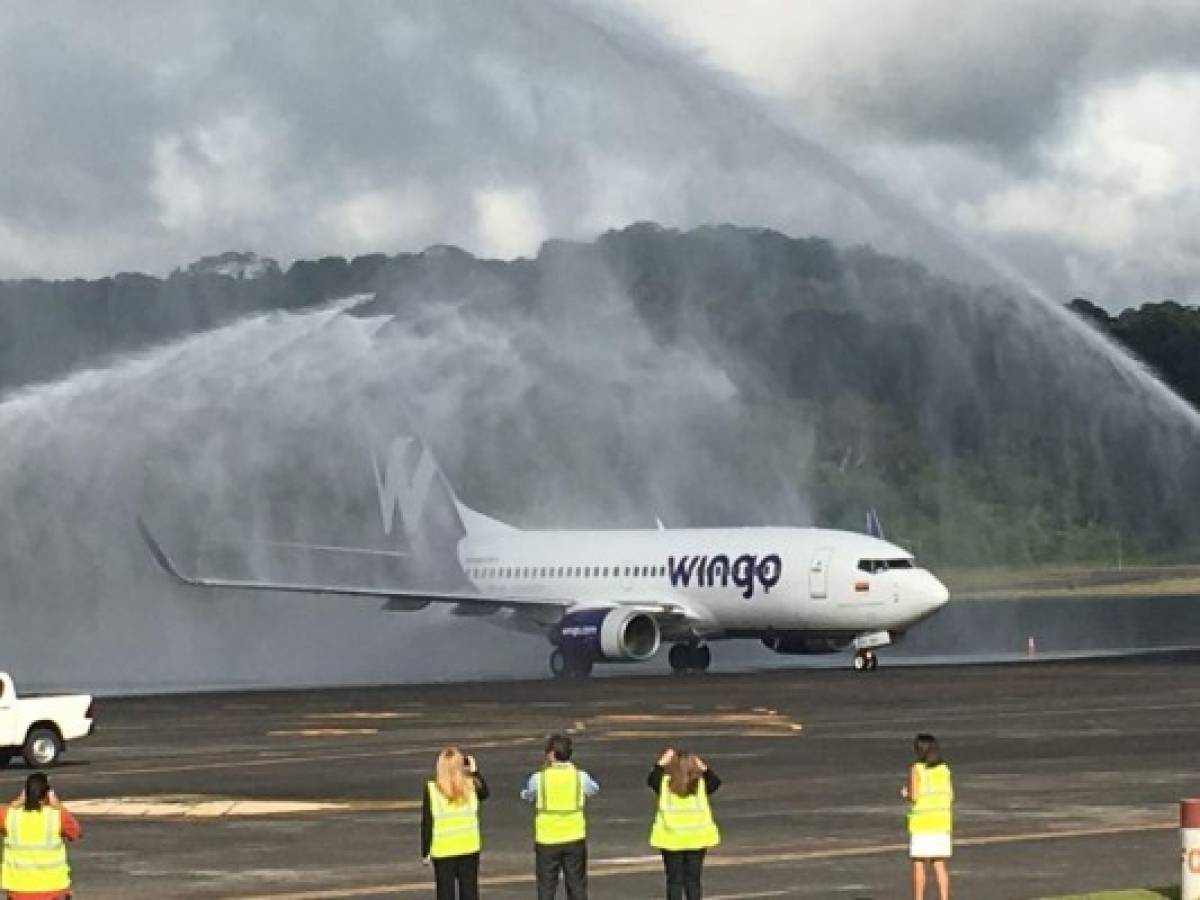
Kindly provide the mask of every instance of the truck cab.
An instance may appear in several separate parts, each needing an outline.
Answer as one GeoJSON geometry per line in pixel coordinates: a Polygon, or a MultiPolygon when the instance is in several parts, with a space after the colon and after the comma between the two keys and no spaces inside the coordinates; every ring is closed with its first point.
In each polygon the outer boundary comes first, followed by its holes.
{"type": "Polygon", "coordinates": [[[43,768],[55,765],[70,742],[88,736],[94,728],[94,701],[91,695],[34,696],[20,697],[9,673],[0,672],[0,768],[6,767],[14,756],[21,755],[30,768],[43,768]]]}

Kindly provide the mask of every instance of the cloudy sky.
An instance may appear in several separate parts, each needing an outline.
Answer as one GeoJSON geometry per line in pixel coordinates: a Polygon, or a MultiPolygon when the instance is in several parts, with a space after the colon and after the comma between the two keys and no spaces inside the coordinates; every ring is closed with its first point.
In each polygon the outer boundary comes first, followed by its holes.
{"type": "Polygon", "coordinates": [[[0,2],[0,277],[102,275],[128,269],[162,273],[208,253],[247,248],[279,259],[413,249],[442,241],[503,258],[533,252],[546,237],[585,238],[640,218],[686,227],[720,220],[873,243],[959,275],[1008,276],[1058,299],[1083,294],[1112,307],[1169,296],[1196,303],[1200,245],[1200,5],[1182,0],[971,0],[828,0],[603,0],[589,4],[543,0],[399,0],[395,2],[0,2]]]}

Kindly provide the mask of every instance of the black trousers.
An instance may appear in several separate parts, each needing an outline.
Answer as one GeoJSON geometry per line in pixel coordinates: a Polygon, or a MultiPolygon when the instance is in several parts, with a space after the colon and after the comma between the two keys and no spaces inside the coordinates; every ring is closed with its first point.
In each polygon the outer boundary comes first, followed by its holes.
{"type": "Polygon", "coordinates": [[[564,878],[568,900],[587,900],[587,850],[586,839],[563,844],[535,844],[535,864],[538,900],[556,900],[560,870],[564,878]]]}
{"type": "Polygon", "coordinates": [[[480,852],[469,854],[433,859],[436,893],[436,900],[478,900],[479,896],[478,879],[480,852]]]}
{"type": "Polygon", "coordinates": [[[666,900],[692,900],[702,900],[702,892],[701,879],[706,850],[671,851],[663,850],[662,854],[666,876],[666,900]]]}

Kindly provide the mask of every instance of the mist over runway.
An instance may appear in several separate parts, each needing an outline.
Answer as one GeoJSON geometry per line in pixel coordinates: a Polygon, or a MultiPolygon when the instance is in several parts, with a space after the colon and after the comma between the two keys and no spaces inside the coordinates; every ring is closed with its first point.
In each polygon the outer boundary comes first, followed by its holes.
{"type": "MultiPolygon", "coordinates": [[[[382,529],[370,454],[417,423],[454,488],[473,507],[522,527],[560,528],[807,524],[859,528],[866,507],[878,506],[892,534],[935,568],[941,560],[1006,561],[1080,552],[1087,559],[1136,542],[1159,553],[1184,553],[1200,529],[1189,486],[1200,479],[1194,413],[1182,414],[1162,385],[1087,330],[1030,300],[953,285],[899,260],[754,229],[714,228],[686,234],[643,224],[587,244],[548,243],[536,260],[497,264],[445,247],[397,257],[379,267],[371,292],[305,311],[263,313],[15,392],[0,404],[7,449],[0,463],[0,561],[8,589],[0,645],[6,668],[28,686],[110,692],[539,676],[544,670],[545,642],[440,611],[385,615],[370,601],[180,590],[155,569],[132,524],[144,515],[185,569],[205,574],[386,587],[411,586],[415,574],[382,529]],[[384,554],[347,564],[281,547],[293,543],[368,548],[384,554]]],[[[1064,631],[1063,652],[1144,648],[1143,630],[1123,613],[1121,623],[1064,631]]],[[[995,615],[987,629],[962,627],[932,655],[979,654],[981,636],[1000,632],[995,615]]],[[[771,664],[759,649],[719,646],[715,656],[771,664]]],[[[246,290],[243,282],[221,275],[208,288],[246,290]]]]}

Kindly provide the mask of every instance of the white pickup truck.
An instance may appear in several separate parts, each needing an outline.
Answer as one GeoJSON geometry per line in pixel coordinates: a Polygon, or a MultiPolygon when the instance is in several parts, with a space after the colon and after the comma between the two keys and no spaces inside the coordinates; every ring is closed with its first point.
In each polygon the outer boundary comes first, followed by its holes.
{"type": "Polygon", "coordinates": [[[7,673],[0,672],[0,768],[5,767],[14,755],[21,754],[31,769],[53,766],[65,750],[67,742],[87,736],[93,730],[93,698],[89,695],[81,695],[18,697],[13,680],[7,673]]]}

